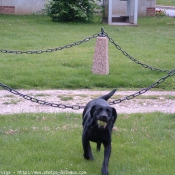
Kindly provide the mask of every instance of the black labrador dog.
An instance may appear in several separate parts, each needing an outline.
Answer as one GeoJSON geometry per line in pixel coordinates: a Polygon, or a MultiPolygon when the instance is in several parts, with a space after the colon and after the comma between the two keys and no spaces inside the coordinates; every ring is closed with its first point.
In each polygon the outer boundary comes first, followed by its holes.
{"type": "Polygon", "coordinates": [[[115,109],[115,108],[110,107],[107,101],[115,92],[117,90],[113,90],[108,94],[100,97],[89,102],[84,109],[83,114],[83,121],[82,126],[83,124],[82,142],[84,151],[84,158],[93,160],[94,159],[92,153],[90,143],[90,141],[98,143],[97,144],[97,150],[100,151],[101,146],[101,142],[104,146],[104,158],[102,167],[101,172],[102,170],[102,175],[108,175],[108,164],[111,152],[111,137],[113,126],[117,118],[117,113],[115,109]]]}

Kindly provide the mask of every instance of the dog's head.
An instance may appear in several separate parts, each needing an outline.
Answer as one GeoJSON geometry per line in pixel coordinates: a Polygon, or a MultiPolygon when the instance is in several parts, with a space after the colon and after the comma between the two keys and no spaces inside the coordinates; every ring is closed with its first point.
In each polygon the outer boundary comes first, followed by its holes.
{"type": "Polygon", "coordinates": [[[113,125],[115,122],[117,117],[117,113],[115,109],[115,108],[108,106],[98,105],[94,105],[91,109],[90,113],[92,118],[93,118],[93,119],[97,124],[99,128],[103,128],[104,129],[109,126],[113,125]]]}

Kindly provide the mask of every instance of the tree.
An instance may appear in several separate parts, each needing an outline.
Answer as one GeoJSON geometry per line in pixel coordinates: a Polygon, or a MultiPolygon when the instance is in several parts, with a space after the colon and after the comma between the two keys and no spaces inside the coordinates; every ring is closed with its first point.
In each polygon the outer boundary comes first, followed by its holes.
{"type": "MultiPolygon", "coordinates": [[[[47,6],[47,10],[48,14],[53,20],[54,21],[90,21],[93,19],[94,15],[94,10],[100,7],[100,6],[96,4],[95,0],[51,0],[49,4],[47,6]]],[[[102,0],[97,0],[100,1],[102,0]]]]}

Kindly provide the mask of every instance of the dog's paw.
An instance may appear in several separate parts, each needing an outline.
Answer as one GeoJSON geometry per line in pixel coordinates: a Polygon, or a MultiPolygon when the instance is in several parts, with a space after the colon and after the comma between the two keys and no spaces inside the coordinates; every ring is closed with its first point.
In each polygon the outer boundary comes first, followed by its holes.
{"type": "Polygon", "coordinates": [[[102,167],[102,175],[109,175],[108,170],[107,168],[102,167]]]}
{"type": "Polygon", "coordinates": [[[94,157],[92,156],[90,156],[90,160],[94,160],[94,157]]]}
{"type": "Polygon", "coordinates": [[[94,158],[91,154],[90,156],[88,155],[84,155],[86,154],[83,155],[85,159],[90,160],[94,160],[94,158]]]}

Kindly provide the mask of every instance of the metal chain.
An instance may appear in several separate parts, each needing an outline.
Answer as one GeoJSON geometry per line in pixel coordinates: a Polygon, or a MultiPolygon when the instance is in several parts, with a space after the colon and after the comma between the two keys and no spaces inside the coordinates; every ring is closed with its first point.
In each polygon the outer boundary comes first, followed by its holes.
{"type": "Polygon", "coordinates": [[[69,108],[76,110],[82,109],[86,106],[75,105],[73,105],[71,106],[62,104],[52,103],[37,99],[33,97],[26,95],[23,94],[12,88],[8,86],[3,84],[0,82],[0,86],[4,89],[14,94],[15,95],[20,96],[25,99],[30,101],[33,102],[43,105],[55,107],[64,109],[69,108]]]}
{"type": "MultiPolygon", "coordinates": [[[[149,66],[143,63],[142,63],[131,56],[126,52],[117,44],[114,41],[111,37],[109,37],[107,33],[105,33],[103,27],[101,30],[101,33],[95,34],[90,37],[86,38],[83,40],[68,45],[50,49],[45,50],[29,51],[18,51],[4,50],[0,50],[0,52],[4,53],[23,54],[40,54],[46,52],[51,52],[58,51],[63,49],[72,47],[81,44],[99,36],[102,37],[108,37],[109,41],[113,44],[114,44],[116,48],[120,51],[126,56],[136,63],[141,65],[145,68],[147,68],[153,70],[169,73],[166,76],[160,79],[159,80],[148,87],[141,90],[135,93],[130,95],[123,98],[118,99],[108,103],[110,104],[108,105],[112,105],[120,103],[126,100],[129,100],[134,98],[140,95],[145,93],[152,88],[153,88],[162,83],[169,77],[173,76],[175,73],[175,69],[174,69],[171,71],[167,70],[163,70],[149,66]]],[[[16,95],[20,96],[25,99],[43,105],[45,105],[60,108],[64,109],[69,108],[76,110],[82,109],[86,106],[74,105],[70,106],[68,105],[53,103],[48,102],[41,100],[39,100],[35,98],[21,93],[8,86],[1,83],[0,82],[0,86],[4,89],[16,95]]]]}
{"type": "MultiPolygon", "coordinates": [[[[23,94],[17,91],[10,87],[8,87],[8,86],[1,83],[0,82],[0,86],[4,89],[16,95],[20,96],[25,99],[28,100],[30,100],[32,102],[38,103],[38,104],[50,106],[64,109],[69,108],[76,110],[83,109],[84,109],[85,106],[75,105],[70,106],[68,105],[53,103],[48,102],[41,100],[39,100],[33,97],[26,95],[23,94]]],[[[126,100],[130,100],[140,95],[145,93],[152,88],[153,88],[160,84],[164,82],[167,78],[172,76],[175,75],[175,69],[171,71],[166,75],[166,76],[160,79],[159,80],[148,87],[141,90],[135,93],[125,97],[126,98],[122,98],[112,101],[113,102],[109,102],[109,106],[110,105],[118,104],[126,100]]]]}
{"type": "Polygon", "coordinates": [[[1,54],[2,53],[6,53],[19,54],[38,54],[52,52],[59,51],[64,49],[71,48],[71,47],[79,45],[85,42],[87,42],[91,40],[93,38],[95,38],[99,36],[99,32],[98,34],[95,34],[82,40],[76,42],[72,44],[64,45],[66,46],[61,46],[56,48],[52,48],[44,50],[40,50],[26,51],[18,51],[6,50],[0,49],[1,54]]]}
{"type": "Polygon", "coordinates": [[[175,69],[174,69],[168,73],[165,77],[163,77],[156,82],[146,88],[143,89],[135,93],[130,95],[123,98],[118,99],[108,103],[111,105],[118,104],[126,100],[130,100],[140,95],[145,93],[149,90],[155,87],[164,82],[167,78],[172,76],[175,75],[175,69]]]}
{"type": "Polygon", "coordinates": [[[169,70],[160,70],[162,69],[152,67],[141,62],[129,55],[126,51],[122,50],[122,48],[117,44],[115,42],[105,31],[104,33],[104,29],[102,26],[100,34],[99,32],[91,36],[79,41],[72,44],[64,45],[66,46],[61,46],[56,48],[52,48],[44,50],[25,51],[18,51],[6,50],[0,49],[0,52],[3,53],[21,54],[38,54],[52,52],[58,51],[62,50],[66,48],[71,48],[71,47],[79,45],[85,42],[89,41],[93,38],[95,38],[99,36],[102,37],[107,37],[111,43],[115,45],[116,48],[120,51],[126,56],[137,64],[139,64],[145,68],[147,68],[151,70],[163,72],[168,73],[171,71],[169,70]]]}
{"type": "Polygon", "coordinates": [[[108,38],[111,43],[115,45],[116,48],[120,51],[127,57],[131,60],[135,62],[135,63],[140,65],[145,68],[147,68],[151,70],[162,72],[168,73],[171,71],[169,70],[163,70],[158,68],[152,67],[139,61],[128,54],[126,51],[122,50],[122,48],[117,44],[115,42],[105,31],[104,34],[107,38],[108,38]]]}

